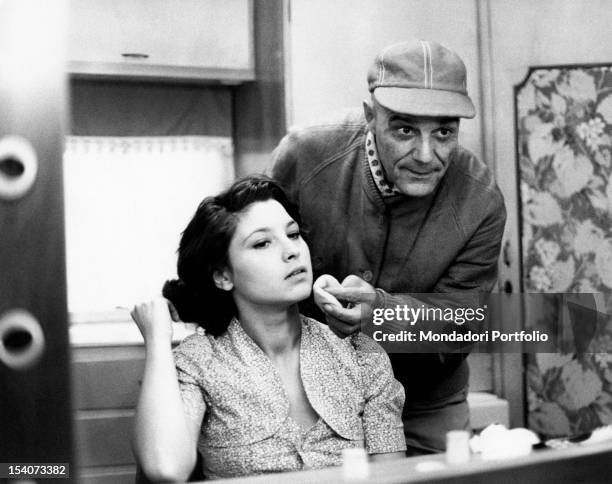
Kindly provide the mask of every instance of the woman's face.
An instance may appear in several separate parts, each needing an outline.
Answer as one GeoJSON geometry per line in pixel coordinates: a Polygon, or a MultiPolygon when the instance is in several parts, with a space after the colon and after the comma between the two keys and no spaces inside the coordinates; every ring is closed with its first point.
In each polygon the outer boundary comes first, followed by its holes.
{"type": "Polygon", "coordinates": [[[281,204],[274,199],[252,203],[247,209],[238,215],[238,223],[229,247],[229,259],[230,267],[223,271],[223,276],[228,284],[223,289],[232,290],[236,304],[245,303],[252,305],[275,306],[287,307],[307,298],[310,294],[312,286],[312,274],[310,253],[307,245],[300,235],[298,224],[293,220],[281,204]]]}

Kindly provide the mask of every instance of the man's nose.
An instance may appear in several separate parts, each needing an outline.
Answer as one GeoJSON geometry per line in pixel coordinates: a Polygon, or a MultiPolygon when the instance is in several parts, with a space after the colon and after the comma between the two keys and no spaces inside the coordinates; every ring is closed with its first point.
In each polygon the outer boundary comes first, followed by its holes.
{"type": "Polygon", "coordinates": [[[422,163],[429,163],[433,161],[433,149],[431,141],[428,137],[423,137],[418,143],[414,153],[414,158],[418,161],[422,163]]]}

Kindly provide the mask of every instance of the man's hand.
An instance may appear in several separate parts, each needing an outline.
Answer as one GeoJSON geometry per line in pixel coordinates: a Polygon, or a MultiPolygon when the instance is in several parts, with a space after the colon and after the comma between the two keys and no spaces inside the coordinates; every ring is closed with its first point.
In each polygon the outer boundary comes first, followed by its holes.
{"type": "Polygon", "coordinates": [[[363,317],[368,317],[372,310],[372,305],[376,296],[375,288],[364,280],[354,275],[349,275],[340,283],[330,275],[321,275],[314,284],[313,289],[315,302],[325,314],[328,324],[334,333],[342,338],[350,335],[360,330],[360,325],[363,317]]]}
{"type": "Polygon", "coordinates": [[[341,286],[337,279],[330,275],[325,274],[317,278],[313,285],[313,291],[314,301],[322,311],[325,311],[324,306],[326,305],[342,307],[341,303],[335,297],[331,295],[330,290],[337,289],[341,289],[341,286]]]}

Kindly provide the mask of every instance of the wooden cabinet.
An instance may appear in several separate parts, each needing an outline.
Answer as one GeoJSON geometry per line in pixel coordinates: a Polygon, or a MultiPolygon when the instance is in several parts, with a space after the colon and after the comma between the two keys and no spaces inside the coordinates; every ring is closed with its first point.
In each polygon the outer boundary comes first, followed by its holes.
{"type": "Polygon", "coordinates": [[[233,83],[254,79],[253,30],[252,0],[71,0],[69,42],[69,70],[72,75],[116,78],[163,79],[233,83]]]}
{"type": "Polygon", "coordinates": [[[137,400],[144,367],[144,348],[140,346],[115,346],[105,347],[73,348],[72,355],[72,368],[73,402],[75,410],[75,430],[77,473],[80,482],[87,484],[108,484],[133,483],[136,475],[135,460],[130,447],[133,426],[134,410],[137,400]]]}

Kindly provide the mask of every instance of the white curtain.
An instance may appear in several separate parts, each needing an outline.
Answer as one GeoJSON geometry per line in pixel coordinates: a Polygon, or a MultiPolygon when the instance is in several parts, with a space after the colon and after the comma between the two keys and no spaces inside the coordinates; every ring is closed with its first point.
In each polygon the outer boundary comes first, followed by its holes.
{"type": "Polygon", "coordinates": [[[234,179],[232,138],[201,136],[174,137],[68,137],[64,161],[68,304],[73,320],[114,318],[137,302],[159,295],[164,279],[176,277],[176,253],[180,235],[203,197],[217,193],[234,179]]]}

